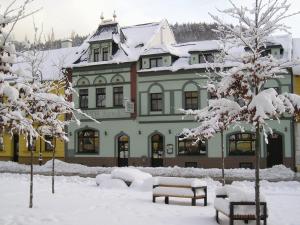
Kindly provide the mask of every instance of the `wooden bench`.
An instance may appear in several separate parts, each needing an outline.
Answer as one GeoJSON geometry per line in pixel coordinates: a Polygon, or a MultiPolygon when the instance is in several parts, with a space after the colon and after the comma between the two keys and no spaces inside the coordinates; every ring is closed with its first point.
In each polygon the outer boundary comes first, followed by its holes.
{"type": "MultiPolygon", "coordinates": [[[[220,212],[229,218],[229,224],[232,225],[234,224],[234,220],[243,220],[247,225],[249,220],[256,220],[255,209],[255,202],[253,201],[231,201],[227,194],[222,194],[216,195],[216,199],[215,200],[214,205],[216,212],[216,220],[218,224],[219,222],[219,212],[220,212]]],[[[267,206],[266,202],[260,202],[261,208],[260,213],[261,211],[260,219],[264,221],[264,225],[267,225],[267,206]]]]}
{"type": "Polygon", "coordinates": [[[196,204],[196,200],[199,199],[204,199],[204,206],[207,206],[207,188],[206,183],[205,183],[199,179],[189,178],[167,177],[156,177],[154,181],[153,190],[153,202],[155,202],[157,197],[164,197],[165,199],[165,204],[169,204],[169,197],[187,198],[191,198],[192,202],[192,205],[195,206],[196,204]]]}

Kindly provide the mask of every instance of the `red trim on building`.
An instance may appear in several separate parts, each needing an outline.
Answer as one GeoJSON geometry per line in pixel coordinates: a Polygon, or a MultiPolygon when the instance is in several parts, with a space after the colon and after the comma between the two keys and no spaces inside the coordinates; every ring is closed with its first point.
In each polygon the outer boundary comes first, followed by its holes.
{"type": "Polygon", "coordinates": [[[131,113],[131,118],[135,119],[137,116],[137,100],[136,102],[137,96],[137,67],[136,63],[132,63],[134,64],[131,64],[130,74],[131,82],[131,102],[135,103],[134,104],[134,113],[131,113]]]}

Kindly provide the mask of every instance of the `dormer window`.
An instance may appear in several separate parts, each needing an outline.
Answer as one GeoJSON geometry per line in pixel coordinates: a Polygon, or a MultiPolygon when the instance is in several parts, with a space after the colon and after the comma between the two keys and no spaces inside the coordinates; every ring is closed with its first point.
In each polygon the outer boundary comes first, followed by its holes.
{"type": "Polygon", "coordinates": [[[199,63],[208,63],[206,62],[210,63],[213,63],[214,61],[214,57],[213,53],[200,53],[199,58],[199,63]]]}
{"type": "Polygon", "coordinates": [[[164,64],[163,63],[162,57],[158,57],[160,58],[150,58],[150,68],[159,67],[160,67],[164,64]]]}
{"type": "Polygon", "coordinates": [[[99,60],[99,49],[95,49],[93,50],[94,52],[93,56],[94,54],[94,62],[98,62],[99,60]]]}
{"type": "Polygon", "coordinates": [[[108,47],[104,47],[102,50],[102,61],[108,61],[109,49],[108,47]]]}

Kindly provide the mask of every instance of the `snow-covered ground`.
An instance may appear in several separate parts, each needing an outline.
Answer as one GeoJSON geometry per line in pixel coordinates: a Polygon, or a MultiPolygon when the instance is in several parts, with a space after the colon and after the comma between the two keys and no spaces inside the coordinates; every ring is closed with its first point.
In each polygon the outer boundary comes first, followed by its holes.
{"type": "MultiPolygon", "coordinates": [[[[203,208],[201,199],[197,202],[197,206],[192,207],[189,200],[179,199],[170,199],[170,205],[165,205],[162,200],[158,199],[158,203],[152,203],[152,192],[143,192],[132,189],[103,189],[96,186],[94,178],[85,178],[73,176],[67,177],[61,176],[56,178],[56,192],[53,196],[51,193],[51,177],[38,175],[34,177],[34,209],[28,209],[29,193],[29,175],[13,174],[1,173],[0,178],[0,225],[93,225],[97,224],[110,225],[181,225],[185,224],[194,225],[217,225],[214,218],[215,214],[213,206],[214,194],[215,188],[221,184],[210,179],[206,179],[208,186],[208,206],[203,208]]],[[[295,181],[274,183],[262,181],[262,191],[265,195],[268,203],[269,211],[268,225],[299,225],[300,217],[299,211],[300,207],[300,183],[295,181]]],[[[221,224],[228,224],[227,218],[221,216],[221,224]]],[[[244,181],[245,185],[253,185],[253,183],[244,181]]]]}
{"type": "MultiPolygon", "coordinates": [[[[156,168],[150,167],[136,167],[142,171],[147,172],[154,176],[168,176],[191,177],[201,177],[221,178],[221,169],[211,168],[213,169],[193,168],[185,168],[174,166],[176,167],[160,167],[156,168]]],[[[98,174],[105,173],[112,173],[110,172],[117,167],[90,167],[78,164],[67,163],[56,159],[55,164],[55,170],[58,175],[72,175],[89,176],[94,177],[98,174]]],[[[282,165],[278,165],[271,168],[265,169],[261,169],[261,179],[273,181],[282,180],[293,180],[296,176],[294,172],[290,169],[282,165]]],[[[255,175],[253,169],[246,169],[238,168],[236,169],[226,169],[225,172],[226,177],[232,180],[241,179],[249,180],[253,180],[255,175]]],[[[30,171],[30,167],[28,165],[24,165],[13,162],[8,162],[0,161],[0,172],[4,172],[25,173],[30,171]]],[[[52,166],[52,162],[48,160],[43,166],[35,165],[34,168],[34,172],[41,174],[50,174],[52,166]]]]}

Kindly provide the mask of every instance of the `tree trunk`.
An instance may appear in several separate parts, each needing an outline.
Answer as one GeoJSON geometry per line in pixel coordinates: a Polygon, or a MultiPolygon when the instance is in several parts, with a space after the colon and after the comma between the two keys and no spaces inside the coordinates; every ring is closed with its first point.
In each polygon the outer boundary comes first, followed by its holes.
{"type": "Polygon", "coordinates": [[[32,208],[33,206],[33,150],[30,144],[30,157],[31,161],[30,168],[30,195],[29,208],[32,208]]]}
{"type": "Polygon", "coordinates": [[[260,225],[260,177],[259,173],[260,167],[260,134],[259,125],[260,124],[256,125],[256,140],[255,147],[256,145],[255,158],[255,194],[256,212],[256,225],[260,225]]]}
{"type": "Polygon", "coordinates": [[[224,132],[222,129],[221,134],[221,144],[222,160],[222,184],[224,187],[225,183],[225,166],[224,151],[224,143],[223,139],[224,133],[222,132],[224,132]]]}
{"type": "Polygon", "coordinates": [[[55,186],[54,188],[55,184],[55,142],[56,140],[54,139],[53,149],[52,156],[52,194],[56,193],[55,192],[55,186]]]}

